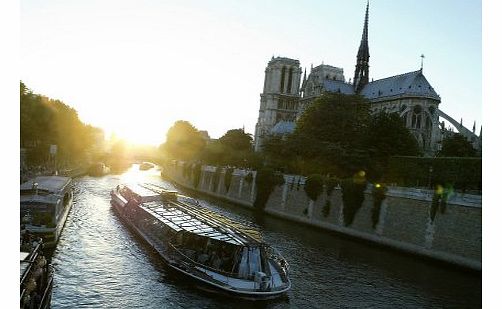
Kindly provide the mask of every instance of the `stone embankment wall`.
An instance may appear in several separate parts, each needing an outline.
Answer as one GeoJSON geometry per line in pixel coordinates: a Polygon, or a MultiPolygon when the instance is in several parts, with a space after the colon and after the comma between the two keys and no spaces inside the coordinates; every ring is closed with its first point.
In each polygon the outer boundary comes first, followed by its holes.
{"type": "MultiPolygon", "coordinates": [[[[365,190],[365,198],[352,223],[348,226],[344,226],[342,193],[340,188],[336,188],[329,197],[325,191],[313,204],[304,191],[305,178],[300,176],[284,175],[285,184],[275,187],[267,202],[264,211],[271,215],[341,233],[412,253],[421,255],[477,270],[481,270],[481,218],[482,214],[481,203],[481,196],[455,193],[449,197],[444,212],[437,211],[433,221],[430,215],[433,194],[431,190],[395,187],[389,187],[378,214],[378,223],[373,227],[372,215],[373,207],[373,196],[370,189],[365,190]],[[323,209],[328,200],[330,204],[330,210],[327,214],[323,209]]],[[[185,168],[183,161],[164,166],[163,175],[172,181],[187,188],[248,207],[252,207],[256,192],[255,182],[256,172],[236,169],[225,178],[226,169],[202,165],[200,177],[196,177],[185,168]]]]}

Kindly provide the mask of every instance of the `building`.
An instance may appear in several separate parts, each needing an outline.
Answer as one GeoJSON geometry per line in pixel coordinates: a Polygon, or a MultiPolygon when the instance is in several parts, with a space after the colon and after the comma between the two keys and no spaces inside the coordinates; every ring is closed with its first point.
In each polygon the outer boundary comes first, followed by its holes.
{"type": "Polygon", "coordinates": [[[481,149],[481,137],[470,131],[438,109],[441,99],[424,75],[422,69],[369,82],[369,53],[368,36],[369,2],[366,8],[362,37],[357,55],[354,76],[352,80],[346,81],[343,69],[324,64],[311,68],[308,76],[305,68],[301,85],[300,81],[302,69],[298,60],[281,57],[272,57],[265,70],[265,79],[263,91],[261,95],[259,115],[255,131],[255,150],[260,151],[265,137],[273,134],[284,135],[292,132],[295,127],[295,122],[306,108],[318,97],[326,92],[336,92],[346,94],[359,94],[367,98],[370,102],[372,112],[395,112],[399,114],[406,126],[414,136],[425,155],[432,156],[440,149],[442,137],[448,134],[444,126],[444,121],[440,123],[440,117],[445,119],[455,127],[459,133],[467,137],[477,149],[481,149]]]}
{"type": "Polygon", "coordinates": [[[265,78],[263,92],[260,96],[260,105],[258,121],[256,125],[255,134],[255,150],[259,150],[264,137],[270,134],[274,126],[280,123],[291,123],[295,121],[298,115],[300,94],[300,84],[302,72],[300,66],[300,61],[291,59],[279,57],[272,57],[265,71],[265,78]]]}

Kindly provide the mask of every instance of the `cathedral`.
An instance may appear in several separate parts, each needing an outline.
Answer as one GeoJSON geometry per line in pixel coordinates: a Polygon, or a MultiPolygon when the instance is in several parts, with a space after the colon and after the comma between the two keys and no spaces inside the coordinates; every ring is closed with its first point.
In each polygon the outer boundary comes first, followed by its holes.
{"type": "Polygon", "coordinates": [[[295,127],[295,122],[306,108],[318,97],[327,92],[341,93],[349,95],[356,94],[362,95],[369,100],[371,112],[395,112],[399,114],[406,126],[417,140],[419,146],[425,156],[432,156],[440,150],[442,138],[454,131],[445,129],[444,121],[440,123],[440,117],[448,121],[478,149],[481,149],[481,135],[475,135],[475,128],[471,131],[441,111],[439,107],[441,99],[424,75],[422,69],[369,82],[369,55],[368,35],[369,3],[367,3],[362,36],[357,56],[353,80],[346,81],[343,69],[324,64],[311,68],[308,76],[306,69],[303,73],[298,60],[282,57],[272,57],[265,70],[265,78],[263,92],[260,99],[259,115],[255,130],[255,151],[260,151],[264,138],[271,135],[282,135],[292,133],[295,127]]]}

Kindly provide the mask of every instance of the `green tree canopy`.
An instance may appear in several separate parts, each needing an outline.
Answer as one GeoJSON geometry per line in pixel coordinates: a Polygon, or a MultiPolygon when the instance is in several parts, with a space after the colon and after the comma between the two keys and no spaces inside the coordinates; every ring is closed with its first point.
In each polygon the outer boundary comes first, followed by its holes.
{"type": "Polygon", "coordinates": [[[224,135],[217,140],[208,143],[201,156],[201,159],[205,162],[216,165],[228,165],[240,167],[248,167],[254,165],[256,157],[252,150],[252,138],[250,134],[245,132],[241,129],[232,129],[227,131],[224,135]]]}
{"type": "Polygon", "coordinates": [[[199,131],[188,121],[178,120],[174,124],[168,131],[166,137],[166,141],[162,147],[170,159],[189,161],[196,159],[205,146],[206,143],[199,131]]]}
{"type": "Polygon", "coordinates": [[[417,142],[411,133],[405,126],[402,120],[397,113],[387,113],[381,112],[371,116],[367,132],[365,136],[365,144],[370,152],[371,155],[380,158],[387,158],[394,155],[415,156],[419,154],[419,150],[417,142]]]}
{"type": "Polygon", "coordinates": [[[85,124],[80,121],[77,111],[59,100],[55,100],[38,94],[33,94],[31,90],[22,82],[20,82],[20,137],[21,147],[28,148],[28,164],[41,164],[46,162],[49,158],[49,145],[54,144],[58,146],[57,159],[59,163],[63,162],[71,164],[87,159],[90,154],[90,150],[96,143],[97,134],[96,133],[99,129],[85,124]]]}
{"type": "Polygon", "coordinates": [[[397,114],[378,113],[374,115],[370,114],[370,103],[361,96],[327,93],[318,98],[307,108],[298,121],[295,131],[291,135],[283,137],[271,136],[264,141],[263,150],[268,162],[273,166],[282,167],[294,172],[305,174],[315,173],[336,175],[340,177],[348,177],[360,170],[367,170],[369,178],[379,178],[385,169],[389,157],[396,155],[407,155],[412,156],[418,154],[418,147],[416,141],[397,114]]]}
{"type": "Polygon", "coordinates": [[[471,142],[467,140],[467,138],[458,133],[456,133],[451,136],[443,139],[442,144],[442,149],[439,151],[438,156],[445,157],[472,157],[476,156],[476,151],[473,146],[471,142]]]}
{"type": "Polygon", "coordinates": [[[219,142],[225,147],[237,151],[252,151],[252,139],[251,134],[245,133],[243,129],[231,129],[226,132],[223,136],[219,138],[219,142]]]}
{"type": "Polygon", "coordinates": [[[295,131],[288,138],[289,145],[303,160],[313,162],[318,166],[314,172],[322,170],[339,175],[350,175],[356,170],[365,166],[366,152],[364,145],[364,134],[366,133],[370,118],[368,101],[359,95],[347,95],[335,93],[328,93],[318,98],[307,108],[298,121],[295,131]]]}
{"type": "Polygon", "coordinates": [[[361,139],[362,135],[366,130],[369,120],[369,102],[361,96],[357,95],[348,95],[333,93],[323,95],[315,100],[306,110],[299,119],[294,133],[294,137],[307,138],[323,144],[343,150],[347,150],[361,146],[361,139]]]}

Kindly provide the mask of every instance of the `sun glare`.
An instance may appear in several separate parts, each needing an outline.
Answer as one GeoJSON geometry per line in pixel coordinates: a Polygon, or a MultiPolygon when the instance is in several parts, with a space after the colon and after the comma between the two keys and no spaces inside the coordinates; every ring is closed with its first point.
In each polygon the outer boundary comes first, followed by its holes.
{"type": "MultiPolygon", "coordinates": [[[[109,139],[113,136],[116,138],[121,139],[130,144],[143,145],[148,145],[157,146],[163,143],[165,139],[165,134],[170,126],[170,124],[166,124],[162,127],[163,122],[158,122],[148,118],[144,119],[139,119],[128,123],[126,122],[108,122],[104,125],[100,126],[104,129],[106,138],[109,139]]],[[[129,117],[129,119],[133,119],[133,117],[129,117]]]]}

